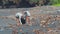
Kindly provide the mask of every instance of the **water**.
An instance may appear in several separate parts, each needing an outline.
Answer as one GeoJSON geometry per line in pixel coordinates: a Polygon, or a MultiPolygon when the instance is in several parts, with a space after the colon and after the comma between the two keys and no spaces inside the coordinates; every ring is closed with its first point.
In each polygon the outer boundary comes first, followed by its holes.
{"type": "MultiPolygon", "coordinates": [[[[20,32],[20,29],[22,29],[24,33],[32,34],[36,34],[31,30],[37,29],[41,29],[41,31],[46,32],[47,30],[47,28],[40,27],[39,23],[40,25],[40,18],[38,16],[37,19],[34,21],[36,22],[35,25],[31,26],[30,26],[25,25],[24,27],[24,25],[20,27],[17,28],[18,32],[18,34],[22,34],[22,32],[20,32]]],[[[1,29],[0,30],[0,34],[12,34],[13,29],[9,29],[8,24],[8,23],[12,24],[16,24],[16,21],[14,21],[10,19],[4,19],[0,18],[0,25],[3,27],[0,27],[1,29]],[[4,28],[7,27],[7,29],[4,28]]],[[[0,16],[6,16],[13,15],[18,12],[20,11],[17,9],[16,10],[16,11],[11,9],[11,11],[8,9],[3,9],[1,10],[0,11],[0,16]],[[11,13],[14,12],[15,11],[15,13],[11,13]],[[17,10],[18,10],[18,11],[17,12],[17,10]]],[[[59,22],[57,21],[51,21],[55,23],[53,24],[49,24],[48,26],[51,28],[57,28],[59,22]]],[[[39,12],[39,14],[49,14],[49,12],[44,12],[39,12]]],[[[51,13],[54,15],[60,15],[58,13],[54,12],[50,12],[51,13]]],[[[35,14],[36,14],[36,13],[35,12],[35,14]]]]}

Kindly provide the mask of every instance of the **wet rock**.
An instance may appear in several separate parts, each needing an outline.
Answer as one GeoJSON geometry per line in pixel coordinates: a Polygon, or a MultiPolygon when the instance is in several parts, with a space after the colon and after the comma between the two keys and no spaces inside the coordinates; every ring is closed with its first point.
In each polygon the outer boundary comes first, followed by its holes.
{"type": "Polygon", "coordinates": [[[57,30],[60,30],[60,28],[57,28],[57,30]]]}
{"type": "Polygon", "coordinates": [[[47,28],[48,32],[52,31],[52,28],[47,28]]]}
{"type": "Polygon", "coordinates": [[[20,28],[20,32],[23,32],[22,28],[21,30],[20,28]]]}
{"type": "Polygon", "coordinates": [[[47,33],[48,34],[59,34],[58,31],[53,30],[47,33]]]}
{"type": "Polygon", "coordinates": [[[14,29],[12,32],[12,34],[18,34],[18,30],[14,29]]]}
{"type": "Polygon", "coordinates": [[[45,33],[39,30],[40,29],[36,29],[32,31],[36,33],[34,34],[43,34],[45,33]]]}
{"type": "Polygon", "coordinates": [[[26,33],[21,33],[24,34],[26,33]]]}

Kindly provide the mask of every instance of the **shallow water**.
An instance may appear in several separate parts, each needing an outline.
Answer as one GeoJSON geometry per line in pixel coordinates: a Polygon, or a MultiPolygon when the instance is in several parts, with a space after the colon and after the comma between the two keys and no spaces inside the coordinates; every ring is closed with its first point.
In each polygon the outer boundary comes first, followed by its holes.
{"type": "MultiPolygon", "coordinates": [[[[24,33],[32,34],[36,34],[31,30],[37,29],[41,29],[41,31],[46,32],[47,32],[47,28],[42,27],[39,25],[40,21],[40,18],[38,16],[36,20],[35,23],[36,21],[35,25],[30,26],[26,25],[24,27],[24,25],[17,28],[18,32],[18,34],[22,34],[23,33],[18,30],[22,29],[24,33]]],[[[4,19],[0,18],[0,24],[1,28],[0,26],[1,30],[0,28],[0,34],[12,34],[13,29],[9,29],[7,26],[8,26],[8,23],[12,24],[16,24],[16,22],[10,19],[4,19]],[[7,28],[5,29],[6,26],[7,28]]],[[[8,9],[3,9],[1,10],[0,11],[0,16],[6,16],[13,15],[18,12],[19,12],[19,10],[17,11],[18,10],[15,11],[14,9],[15,13],[11,13],[13,12],[12,8],[11,11],[8,9]]],[[[57,11],[50,12],[46,11],[47,12],[42,12],[42,11],[36,14],[45,14],[53,13],[50,15],[60,15],[60,13],[55,12],[57,11]]],[[[51,21],[55,23],[53,24],[49,24],[48,26],[51,28],[57,28],[57,27],[59,24],[58,25],[59,21],[51,21]]],[[[33,13],[35,14],[37,13],[33,13]]]]}

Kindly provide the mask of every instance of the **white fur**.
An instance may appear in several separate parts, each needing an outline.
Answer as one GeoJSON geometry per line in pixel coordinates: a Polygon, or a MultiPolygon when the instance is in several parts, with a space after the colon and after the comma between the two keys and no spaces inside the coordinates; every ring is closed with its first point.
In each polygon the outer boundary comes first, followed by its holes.
{"type": "Polygon", "coordinates": [[[22,13],[16,13],[16,16],[19,16],[20,23],[22,24],[20,18],[21,20],[22,13]]]}
{"type": "Polygon", "coordinates": [[[27,16],[30,16],[30,12],[28,11],[23,11],[27,13],[27,16]]]}

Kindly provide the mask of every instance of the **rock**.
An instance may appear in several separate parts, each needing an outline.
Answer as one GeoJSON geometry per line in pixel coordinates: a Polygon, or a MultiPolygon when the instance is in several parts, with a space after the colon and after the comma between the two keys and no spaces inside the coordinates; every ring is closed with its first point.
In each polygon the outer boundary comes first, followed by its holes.
{"type": "Polygon", "coordinates": [[[60,34],[56,31],[53,30],[47,33],[48,34],[60,34]]]}
{"type": "Polygon", "coordinates": [[[47,22],[44,20],[43,20],[39,23],[44,24],[47,22]]]}
{"type": "Polygon", "coordinates": [[[60,30],[60,28],[57,28],[57,30],[60,30]]]}
{"type": "Polygon", "coordinates": [[[14,29],[12,33],[13,34],[18,34],[18,30],[14,29]]]}
{"type": "Polygon", "coordinates": [[[24,34],[26,33],[21,33],[24,34]]]}
{"type": "Polygon", "coordinates": [[[39,30],[40,29],[36,29],[32,31],[36,33],[34,34],[43,34],[45,33],[39,30]]]}
{"type": "Polygon", "coordinates": [[[48,32],[52,31],[52,28],[47,28],[48,32]]]}
{"type": "Polygon", "coordinates": [[[23,32],[21,28],[20,31],[21,32],[23,32]]]}

